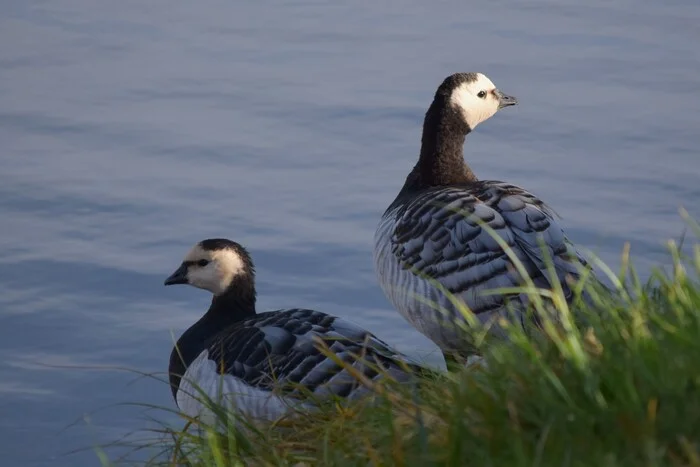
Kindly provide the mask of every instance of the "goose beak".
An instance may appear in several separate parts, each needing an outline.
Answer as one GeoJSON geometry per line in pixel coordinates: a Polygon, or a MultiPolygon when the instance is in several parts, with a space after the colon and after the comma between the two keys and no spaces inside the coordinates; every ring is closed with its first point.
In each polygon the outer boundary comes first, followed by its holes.
{"type": "Polygon", "coordinates": [[[506,95],[498,89],[495,93],[499,100],[499,109],[510,106],[517,105],[518,101],[514,96],[506,95]]]}
{"type": "Polygon", "coordinates": [[[179,284],[187,284],[188,282],[187,273],[188,275],[188,270],[187,266],[183,262],[180,267],[165,280],[164,283],[165,286],[179,284]]]}

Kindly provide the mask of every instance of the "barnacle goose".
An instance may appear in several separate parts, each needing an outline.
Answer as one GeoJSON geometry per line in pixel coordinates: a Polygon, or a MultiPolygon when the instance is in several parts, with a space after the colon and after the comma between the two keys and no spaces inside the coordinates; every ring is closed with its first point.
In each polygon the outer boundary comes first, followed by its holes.
{"type": "Polygon", "coordinates": [[[173,396],[180,411],[191,417],[199,416],[210,423],[215,419],[203,401],[202,392],[215,401],[223,401],[238,413],[253,419],[274,420],[293,408],[309,409],[310,400],[326,396],[352,398],[368,393],[369,389],[359,383],[345,368],[323,355],[314,341],[315,337],[323,339],[333,353],[343,361],[349,363],[369,380],[375,382],[388,374],[399,381],[407,381],[419,366],[364,329],[343,319],[310,309],[289,309],[256,314],[256,297],[254,264],[245,248],[236,242],[226,239],[206,239],[192,247],[177,270],[165,280],[164,285],[186,284],[213,292],[213,301],[204,316],[182,334],[171,353],[169,371],[173,396]]]}
{"type": "MultiPolygon", "coordinates": [[[[485,290],[522,285],[521,278],[502,248],[479,222],[488,226],[511,248],[538,287],[551,288],[539,237],[544,241],[568,301],[574,295],[565,277],[580,278],[580,267],[587,264],[570,242],[548,206],[534,195],[519,187],[500,181],[478,179],[463,159],[463,147],[466,135],[501,109],[517,104],[517,99],[502,92],[483,73],[456,73],[446,78],[438,88],[424,119],[420,156],[397,196],[382,216],[374,236],[374,265],[381,288],[392,304],[406,320],[440,347],[448,364],[462,363],[478,353],[469,338],[452,324],[465,319],[447,295],[466,305],[483,324],[497,317],[511,317],[505,306],[510,304],[523,311],[528,296],[482,295],[485,290]]],[[[495,325],[491,329],[492,335],[502,335],[495,325]]],[[[522,311],[518,319],[525,323],[522,311]]]]}

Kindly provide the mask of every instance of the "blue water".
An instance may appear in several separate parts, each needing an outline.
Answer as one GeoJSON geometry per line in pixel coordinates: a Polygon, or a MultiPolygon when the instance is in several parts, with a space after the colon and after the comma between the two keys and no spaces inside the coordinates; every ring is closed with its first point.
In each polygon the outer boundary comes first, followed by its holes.
{"type": "Polygon", "coordinates": [[[173,406],[169,387],[152,379],[102,367],[125,367],[146,372],[165,372],[172,341],[207,308],[209,296],[190,288],[163,288],[162,282],[193,243],[209,236],[226,236],[249,246],[257,263],[260,309],[289,306],[314,307],[353,319],[403,350],[439,361],[434,347],[391,310],[375,282],[371,258],[373,228],[417,158],[422,117],[440,80],[455,71],[485,71],[502,90],[518,97],[522,105],[500,113],[469,136],[465,152],[477,175],[522,184],[546,200],[561,214],[571,238],[616,266],[623,243],[629,239],[636,264],[646,275],[652,265],[667,262],[663,243],[682,234],[681,205],[700,219],[700,83],[700,5],[695,1],[588,1],[478,2],[297,2],[28,0],[23,2],[0,1],[0,303],[0,452],[6,466],[78,466],[99,464],[92,447],[149,425],[143,409],[113,406],[127,401],[173,406]]]}

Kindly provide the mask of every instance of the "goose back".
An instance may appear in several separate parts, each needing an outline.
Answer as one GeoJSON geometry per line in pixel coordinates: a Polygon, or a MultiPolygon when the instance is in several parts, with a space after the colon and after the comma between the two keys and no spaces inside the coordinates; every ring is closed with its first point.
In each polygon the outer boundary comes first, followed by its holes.
{"type": "Polygon", "coordinates": [[[551,209],[535,196],[519,187],[499,181],[485,180],[447,186],[437,186],[414,190],[403,190],[383,215],[375,234],[374,262],[380,285],[392,304],[408,321],[445,351],[466,354],[473,352],[469,341],[455,324],[465,322],[453,299],[465,304],[483,324],[499,317],[509,317],[508,304],[523,310],[527,305],[527,295],[483,294],[489,290],[521,286],[523,281],[512,262],[492,233],[513,252],[537,287],[550,287],[544,254],[550,257],[567,299],[573,295],[566,278],[577,279],[586,262],[569,241],[551,209]],[[481,223],[493,231],[488,232],[481,223]]]}

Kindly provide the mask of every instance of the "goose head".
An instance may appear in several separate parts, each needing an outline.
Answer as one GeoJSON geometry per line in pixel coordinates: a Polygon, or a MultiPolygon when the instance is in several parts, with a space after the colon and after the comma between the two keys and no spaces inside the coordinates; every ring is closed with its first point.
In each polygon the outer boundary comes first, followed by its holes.
{"type": "Polygon", "coordinates": [[[250,256],[244,247],[231,240],[218,238],[203,240],[194,245],[185,256],[180,266],[164,281],[164,285],[186,284],[209,291],[217,296],[222,294],[234,286],[238,280],[245,279],[245,283],[252,283],[254,276],[254,268],[250,256]]]}
{"type": "Polygon", "coordinates": [[[485,74],[476,72],[456,73],[446,78],[436,92],[435,101],[439,100],[459,113],[471,130],[478,125],[494,115],[501,109],[518,104],[516,98],[501,91],[496,86],[485,74]]]}

